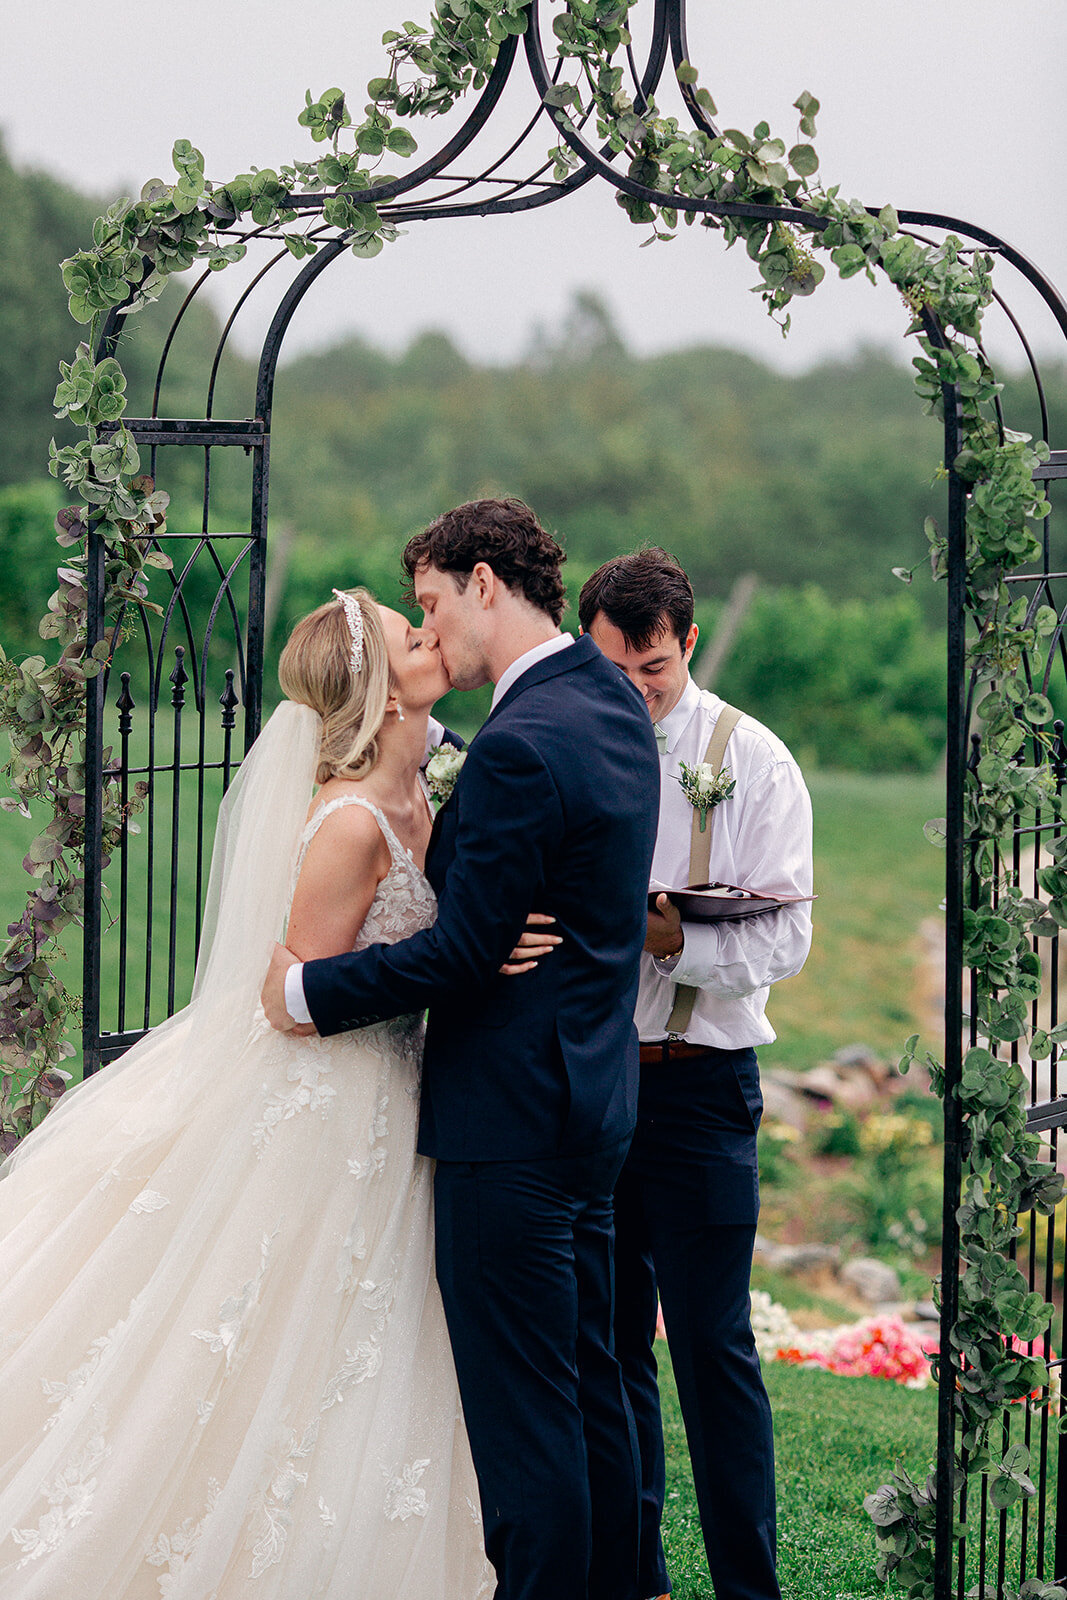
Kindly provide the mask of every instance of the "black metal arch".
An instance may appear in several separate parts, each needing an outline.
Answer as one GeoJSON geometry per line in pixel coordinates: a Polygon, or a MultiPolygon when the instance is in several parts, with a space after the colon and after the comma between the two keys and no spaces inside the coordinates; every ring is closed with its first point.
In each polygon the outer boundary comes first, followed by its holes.
{"type": "MultiPolygon", "coordinates": [[[[202,461],[202,526],[193,535],[163,534],[156,545],[177,556],[163,619],[124,615],[105,624],[103,609],[104,542],[94,530],[89,542],[89,643],[133,633],[142,651],[116,683],[110,669],[87,686],[88,736],[83,1040],[85,1072],[91,1073],[117,1056],[185,998],[175,988],[176,951],[198,941],[211,808],[226,784],[260,727],[270,451],[274,382],[285,335],[304,296],[347,248],[351,237],[322,222],[311,227],[318,251],[297,270],[277,228],[233,225],[226,233],[246,244],[257,265],[223,325],[205,387],[201,416],[168,415],[168,365],[184,321],[211,274],[205,270],[190,287],[163,341],[148,414],[125,423],[159,479],[161,451],[192,450],[202,461]],[[240,318],[269,292],[274,304],[245,418],[221,419],[214,415],[218,376],[240,318]],[[108,769],[116,770],[124,804],[138,779],[148,787],[143,834],[122,846],[110,940],[103,939],[108,865],[102,858],[101,792],[108,769]],[[212,463],[218,451],[240,452],[248,471],[248,525],[220,531],[212,526],[212,463]],[[196,904],[178,903],[178,866],[191,858],[195,866],[196,904]],[[102,957],[109,950],[109,977],[102,982],[102,957]],[[196,759],[187,755],[192,721],[196,759]]],[[[619,159],[545,99],[566,64],[546,43],[554,0],[528,0],[523,52],[512,35],[500,46],[493,70],[463,123],[433,155],[402,177],[357,193],[393,223],[510,215],[560,203],[597,178],[625,195],[713,219],[735,217],[821,228],[826,222],[800,209],[653,191],[630,178],[619,159]],[[546,130],[567,146],[576,165],[558,182],[543,148],[546,130]],[[498,136],[496,112],[524,98],[519,135],[498,136]]],[[[960,446],[959,393],[944,390],[949,562],[947,818],[946,1117],[942,1348],[948,1351],[957,1309],[956,1207],[962,1167],[960,1112],[954,1094],[965,1044],[962,925],[970,885],[962,803],[973,684],[966,677],[964,608],[965,488],[951,467],[960,446]]],[[[1040,1433],[1040,1496],[1025,1513],[1020,1550],[982,1488],[978,1509],[953,1493],[955,1359],[942,1363],[939,1408],[937,1596],[942,1600],[990,1577],[1000,1595],[1010,1567],[1018,1579],[1067,1573],[1067,1450],[1059,1455],[1046,1412],[1039,1425],[1006,1416],[1004,1435],[1040,1433]],[[953,1538],[953,1511],[966,1520],[967,1537],[953,1538]]],[[[954,236],[1000,260],[996,298],[1023,354],[1047,437],[1048,411],[1038,363],[1010,298],[1019,282],[1036,291],[1057,328],[1067,339],[1067,302],[1041,271],[998,235],[952,216],[908,210],[898,212],[903,231],[920,238],[954,236]]],[[[642,109],[667,81],[695,128],[714,136],[718,130],[676,71],[691,59],[686,30],[686,0],[654,0],[646,57],[625,51],[629,93],[642,109]]],[[[1052,572],[1051,529],[1046,522],[1043,563],[1011,580],[1032,588],[1031,608],[1051,603],[1060,617],[1043,676],[1067,671],[1067,600],[1058,597],[1067,573],[1052,572]]],[[[1031,1063],[1031,1127],[1048,1130],[1053,1149],[1067,1121],[1067,1095],[1060,1095],[1055,1051],[1047,1074],[1031,1063]]],[[[1054,1261],[1064,1254],[1053,1217],[1041,1242],[1034,1222],[1024,1243],[1032,1283],[1051,1296],[1054,1261]]],[[[1036,880],[1042,844],[1057,824],[1017,818],[1012,869],[1036,880]]],[[[97,353],[114,353],[127,316],[121,307],[107,319],[97,353]]],[[[292,194],[291,209],[320,218],[329,194],[292,194]]],[[[1037,475],[1045,481],[1067,477],[1067,440],[1037,475]]],[[[1041,952],[1050,959],[1052,1021],[1056,1020],[1058,940],[1041,952]]],[[[928,313],[925,332],[938,344],[944,335],[928,313]]],[[[1067,1342],[1061,1317],[1057,1348],[1067,1342]]]]}

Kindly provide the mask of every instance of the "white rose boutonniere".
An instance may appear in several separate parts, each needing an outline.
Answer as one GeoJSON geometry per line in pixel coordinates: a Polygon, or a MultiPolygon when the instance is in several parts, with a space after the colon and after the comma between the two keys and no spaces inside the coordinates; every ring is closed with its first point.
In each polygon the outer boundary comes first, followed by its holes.
{"type": "Polygon", "coordinates": [[[434,746],[424,771],[431,794],[439,809],[451,795],[468,752],[459,750],[449,744],[434,746]]]}
{"type": "Polygon", "coordinates": [[[700,832],[705,831],[708,811],[730,796],[736,787],[736,781],[731,778],[729,769],[724,768],[717,775],[711,763],[700,763],[694,766],[681,762],[681,776],[676,779],[680,784],[686,797],[700,813],[700,832]]]}

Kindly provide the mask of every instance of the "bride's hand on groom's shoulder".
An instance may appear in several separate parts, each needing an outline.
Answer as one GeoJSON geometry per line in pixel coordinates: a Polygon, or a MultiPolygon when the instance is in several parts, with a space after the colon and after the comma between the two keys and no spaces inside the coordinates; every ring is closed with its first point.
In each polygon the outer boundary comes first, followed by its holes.
{"type": "Polygon", "coordinates": [[[561,937],[546,931],[548,926],[555,923],[555,918],[549,915],[531,912],[528,916],[525,930],[521,936],[509,959],[500,969],[501,975],[514,976],[534,969],[540,960],[562,942],[561,937]]]}

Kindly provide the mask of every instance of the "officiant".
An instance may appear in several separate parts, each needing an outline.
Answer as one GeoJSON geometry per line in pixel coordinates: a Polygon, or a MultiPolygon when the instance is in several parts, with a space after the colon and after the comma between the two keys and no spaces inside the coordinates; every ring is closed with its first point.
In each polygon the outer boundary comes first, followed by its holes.
{"type": "Polygon", "coordinates": [[[664,1457],[654,1352],[658,1294],[680,1398],[709,1568],[718,1600],[777,1600],[773,1424],[750,1323],[749,1281],[758,1209],[757,1134],[762,1108],[756,1050],[776,1038],[765,1012],[770,985],[800,971],[811,941],[812,809],[800,771],[785,745],[766,727],[695,684],[688,669],[697,639],[692,586],[678,561],[654,547],[610,560],[582,588],[578,610],[583,629],[643,693],[660,748],[661,800],[652,881],[672,888],[715,881],[788,901],[762,914],[717,921],[688,920],[666,894],[651,896],[636,1018],[642,1048],[637,1131],[616,1191],[616,1345],[636,1421],[642,1461],[641,1596],[664,1596],[670,1585],[660,1534],[664,1489],[664,1457]]]}

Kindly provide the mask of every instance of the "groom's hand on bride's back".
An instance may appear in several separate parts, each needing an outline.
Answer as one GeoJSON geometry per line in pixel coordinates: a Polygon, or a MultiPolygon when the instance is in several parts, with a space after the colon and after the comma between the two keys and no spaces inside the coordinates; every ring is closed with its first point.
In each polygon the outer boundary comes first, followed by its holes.
{"type": "Polygon", "coordinates": [[[285,975],[289,968],[297,962],[297,958],[284,946],[276,943],[261,995],[261,1002],[268,1021],[277,1030],[303,1036],[314,1035],[317,1031],[313,1023],[297,1023],[287,1010],[285,1000],[285,975]]]}

